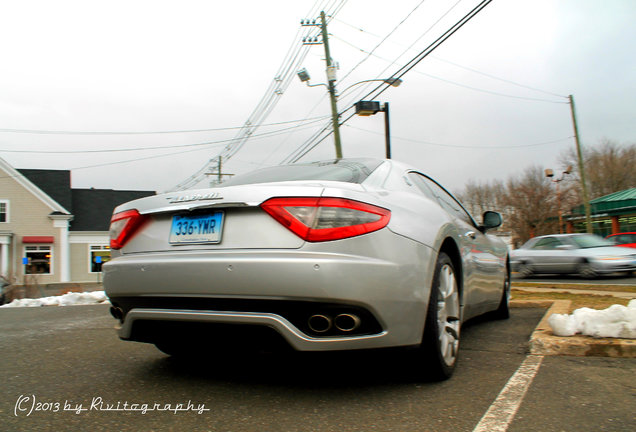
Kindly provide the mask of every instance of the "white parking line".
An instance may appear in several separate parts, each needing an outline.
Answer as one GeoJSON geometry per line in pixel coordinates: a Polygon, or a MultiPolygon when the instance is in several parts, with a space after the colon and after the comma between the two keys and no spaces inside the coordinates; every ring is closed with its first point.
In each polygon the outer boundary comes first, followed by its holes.
{"type": "Polygon", "coordinates": [[[529,355],[520,366],[515,373],[509,380],[496,399],[472,432],[505,432],[512,421],[529,387],[537,373],[543,360],[543,356],[529,355]]]}

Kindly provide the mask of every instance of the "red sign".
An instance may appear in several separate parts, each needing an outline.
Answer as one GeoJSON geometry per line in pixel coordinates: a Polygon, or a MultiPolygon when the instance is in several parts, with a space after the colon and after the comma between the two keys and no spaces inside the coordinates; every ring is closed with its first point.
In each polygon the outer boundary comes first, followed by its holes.
{"type": "Polygon", "coordinates": [[[22,239],[22,243],[26,244],[41,243],[54,243],[54,236],[23,236],[22,239]]]}

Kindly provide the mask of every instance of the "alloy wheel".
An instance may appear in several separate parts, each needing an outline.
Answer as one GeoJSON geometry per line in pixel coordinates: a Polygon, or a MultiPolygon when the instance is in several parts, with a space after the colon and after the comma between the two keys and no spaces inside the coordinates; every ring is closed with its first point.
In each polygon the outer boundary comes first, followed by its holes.
{"type": "Polygon", "coordinates": [[[452,267],[447,263],[440,270],[438,292],[437,312],[438,336],[440,352],[445,363],[450,366],[454,363],[457,357],[459,345],[460,319],[460,312],[459,295],[457,281],[452,267]]]}
{"type": "Polygon", "coordinates": [[[590,263],[586,262],[579,264],[578,269],[578,273],[582,278],[591,279],[597,276],[597,272],[596,271],[590,263]]]}

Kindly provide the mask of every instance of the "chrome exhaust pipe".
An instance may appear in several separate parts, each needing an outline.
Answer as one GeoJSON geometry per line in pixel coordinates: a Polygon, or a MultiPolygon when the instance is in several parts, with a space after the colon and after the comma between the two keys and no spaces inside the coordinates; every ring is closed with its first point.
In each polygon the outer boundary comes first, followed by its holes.
{"type": "Polygon", "coordinates": [[[359,327],[361,323],[360,319],[357,315],[344,313],[346,314],[340,314],[335,317],[334,322],[335,327],[340,331],[345,332],[349,332],[353,331],[359,327]]]}
{"type": "Polygon", "coordinates": [[[110,311],[110,312],[113,317],[121,322],[123,322],[124,314],[122,309],[117,307],[111,306],[110,311]]]}
{"type": "Polygon", "coordinates": [[[308,320],[308,325],[311,330],[316,333],[324,333],[331,329],[332,325],[332,320],[329,316],[318,314],[311,316],[308,320]]]}

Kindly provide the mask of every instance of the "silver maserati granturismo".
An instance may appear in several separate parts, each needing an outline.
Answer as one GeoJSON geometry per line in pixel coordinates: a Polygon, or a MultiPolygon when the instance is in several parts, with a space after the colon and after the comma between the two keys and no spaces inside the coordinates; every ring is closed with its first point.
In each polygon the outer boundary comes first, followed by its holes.
{"type": "Polygon", "coordinates": [[[289,347],[299,351],[325,351],[407,347],[428,375],[443,379],[451,376],[458,356],[461,324],[468,319],[489,312],[500,319],[509,317],[510,275],[507,245],[487,231],[502,224],[500,213],[487,211],[479,224],[451,194],[430,177],[409,166],[391,160],[343,159],[272,167],[237,176],[213,188],[161,194],[125,203],[114,210],[110,228],[112,259],[103,266],[105,290],[112,304],[111,312],[119,321],[120,339],[152,343],[165,353],[176,355],[199,350],[289,347]]]}

